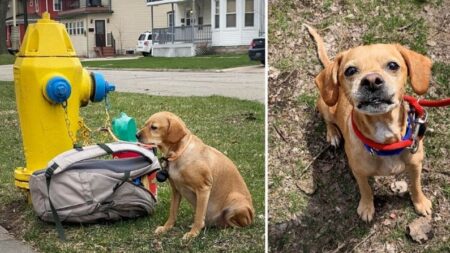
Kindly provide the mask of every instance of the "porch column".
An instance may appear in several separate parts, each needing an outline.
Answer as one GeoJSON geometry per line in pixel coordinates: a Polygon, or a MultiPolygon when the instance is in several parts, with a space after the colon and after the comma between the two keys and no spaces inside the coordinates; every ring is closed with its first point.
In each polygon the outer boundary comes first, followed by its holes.
{"type": "Polygon", "coordinates": [[[13,27],[16,27],[16,0],[13,0],[12,2],[13,18],[13,27]]]}
{"type": "Polygon", "coordinates": [[[155,39],[154,35],[155,36],[153,32],[154,24],[154,19],[153,14],[154,16],[153,8],[153,4],[151,7],[151,25],[152,39],[152,43],[153,45],[155,40],[154,37],[155,39]]]}
{"type": "Polygon", "coordinates": [[[174,40],[175,36],[174,32],[175,22],[174,4],[175,3],[171,3],[172,15],[172,44],[174,44],[174,40]]]}
{"type": "Polygon", "coordinates": [[[16,0],[12,0],[13,21],[13,26],[12,24],[11,30],[9,35],[9,39],[11,44],[11,48],[14,49],[19,49],[20,31],[18,26],[17,25],[17,21],[16,17],[17,13],[16,6],[16,0]]]}
{"type": "Polygon", "coordinates": [[[194,43],[195,39],[195,33],[196,33],[195,29],[195,25],[197,22],[198,17],[196,15],[197,13],[195,7],[195,0],[192,0],[192,8],[191,21],[192,37],[192,43],[194,43]]]}

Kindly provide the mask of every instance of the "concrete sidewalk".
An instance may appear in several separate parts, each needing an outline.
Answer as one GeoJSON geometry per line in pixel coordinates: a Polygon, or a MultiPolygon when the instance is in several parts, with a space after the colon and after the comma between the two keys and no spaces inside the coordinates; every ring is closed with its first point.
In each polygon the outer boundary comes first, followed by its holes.
{"type": "MultiPolygon", "coordinates": [[[[207,71],[203,72],[199,71],[180,71],[172,70],[168,71],[142,70],[104,69],[97,71],[103,73],[107,81],[116,85],[116,90],[120,92],[127,92],[142,93],[161,96],[206,96],[217,95],[242,99],[258,101],[264,104],[265,98],[265,70],[264,66],[258,65],[220,70],[216,72],[207,71]]],[[[0,81],[13,81],[13,76],[12,65],[0,65],[0,81]]]]}
{"type": "Polygon", "coordinates": [[[3,253],[33,253],[37,252],[33,250],[22,242],[18,240],[14,239],[14,237],[10,235],[6,229],[0,226],[0,252],[3,253]]]}

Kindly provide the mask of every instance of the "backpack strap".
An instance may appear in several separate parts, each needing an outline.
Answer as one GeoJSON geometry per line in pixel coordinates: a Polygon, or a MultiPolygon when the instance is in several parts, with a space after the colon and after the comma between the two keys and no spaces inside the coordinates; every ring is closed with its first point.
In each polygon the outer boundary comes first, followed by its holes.
{"type": "Polygon", "coordinates": [[[96,144],[106,152],[109,154],[113,154],[114,153],[111,148],[109,148],[106,144],[102,143],[100,143],[96,144]]]}
{"type": "Polygon", "coordinates": [[[134,144],[119,142],[114,143],[100,144],[88,146],[84,147],[81,151],[74,149],[62,153],[54,158],[48,163],[48,167],[51,167],[55,163],[59,165],[53,172],[54,175],[60,173],[73,164],[81,161],[95,158],[100,157],[104,155],[120,152],[129,151],[138,153],[143,156],[147,158],[150,164],[158,163],[157,158],[154,153],[150,150],[134,144]]]}
{"type": "Polygon", "coordinates": [[[63,227],[61,221],[55,208],[51,200],[50,193],[50,187],[51,179],[55,170],[60,166],[56,162],[49,167],[47,169],[45,173],[46,180],[47,190],[49,201],[50,206],[55,224],[60,240],[65,241],[66,239],[63,227]]]}

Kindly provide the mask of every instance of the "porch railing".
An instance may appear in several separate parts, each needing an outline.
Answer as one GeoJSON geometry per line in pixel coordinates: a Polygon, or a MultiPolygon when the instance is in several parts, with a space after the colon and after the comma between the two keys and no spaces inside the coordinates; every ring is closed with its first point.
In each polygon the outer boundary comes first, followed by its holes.
{"type": "Polygon", "coordinates": [[[191,43],[208,42],[212,40],[211,25],[197,25],[195,26],[184,26],[161,28],[153,28],[152,35],[153,33],[153,43],[156,44],[182,43],[191,43]]]}
{"type": "Polygon", "coordinates": [[[111,7],[111,0],[65,0],[67,1],[62,1],[62,12],[74,10],[78,9],[93,8],[101,8],[110,9],[111,7]]]}

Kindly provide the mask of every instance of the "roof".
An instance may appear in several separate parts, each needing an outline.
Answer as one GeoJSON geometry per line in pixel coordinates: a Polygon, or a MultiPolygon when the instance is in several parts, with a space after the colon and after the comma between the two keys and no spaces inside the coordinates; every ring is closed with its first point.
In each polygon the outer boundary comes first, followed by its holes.
{"type": "MultiPolygon", "coordinates": [[[[35,13],[29,13],[28,16],[28,20],[36,20],[41,18],[42,17],[35,13]]],[[[18,14],[17,16],[16,14],[16,19],[20,20],[19,19],[23,21],[24,15],[25,14],[18,14]]],[[[9,21],[12,21],[13,19],[12,15],[11,17],[6,18],[5,22],[9,21]]]]}
{"type": "Polygon", "coordinates": [[[187,0],[147,0],[147,6],[154,6],[166,4],[175,3],[184,2],[187,0]]]}

